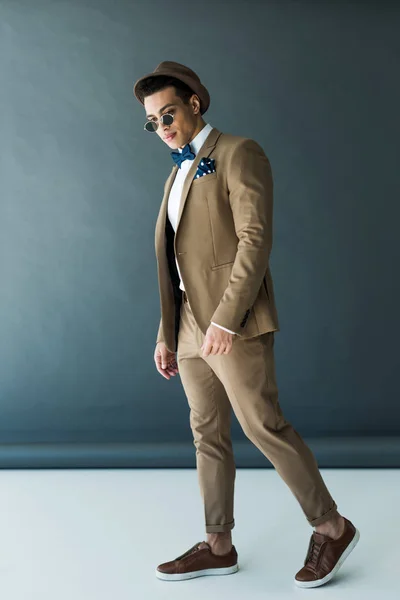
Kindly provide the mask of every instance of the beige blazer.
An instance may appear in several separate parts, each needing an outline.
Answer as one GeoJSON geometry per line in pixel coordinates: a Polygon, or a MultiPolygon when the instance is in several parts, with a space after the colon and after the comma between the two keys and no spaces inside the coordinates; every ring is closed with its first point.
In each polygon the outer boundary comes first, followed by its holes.
{"type": "Polygon", "coordinates": [[[222,133],[214,127],[195,157],[184,183],[175,234],[168,218],[167,210],[168,198],[178,167],[174,165],[164,187],[164,193],[155,228],[155,248],[157,263],[161,316],[156,342],[163,341],[171,352],[177,351],[180,306],[182,298],[175,261],[176,256],[193,316],[204,335],[212,320],[246,338],[252,337],[271,331],[279,331],[279,326],[269,261],[272,246],[273,182],[269,160],[257,142],[247,138],[222,133]],[[194,179],[198,164],[203,157],[214,158],[216,172],[194,179]]]}

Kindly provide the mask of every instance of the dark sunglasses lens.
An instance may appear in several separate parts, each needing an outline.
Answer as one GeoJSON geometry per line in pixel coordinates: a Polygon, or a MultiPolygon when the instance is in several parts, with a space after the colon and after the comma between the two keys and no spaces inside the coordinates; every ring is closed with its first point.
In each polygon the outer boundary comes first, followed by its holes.
{"type": "Polygon", "coordinates": [[[173,121],[173,116],[169,114],[166,114],[162,116],[162,121],[164,125],[171,125],[173,121]]]}
{"type": "Polygon", "coordinates": [[[158,124],[157,122],[153,122],[149,121],[145,123],[145,129],[150,132],[154,132],[157,130],[158,124]]]}

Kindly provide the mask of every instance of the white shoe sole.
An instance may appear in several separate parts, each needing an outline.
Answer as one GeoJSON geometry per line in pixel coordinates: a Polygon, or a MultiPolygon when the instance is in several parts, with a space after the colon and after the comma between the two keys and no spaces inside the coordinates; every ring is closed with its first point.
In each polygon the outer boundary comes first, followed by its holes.
{"type": "Polygon", "coordinates": [[[230,567],[223,568],[219,568],[207,569],[196,571],[184,573],[172,574],[166,574],[161,572],[156,569],[156,574],[157,578],[164,580],[171,581],[178,581],[196,578],[198,577],[212,575],[227,575],[235,573],[239,570],[239,565],[237,564],[230,567]]]}
{"type": "Polygon", "coordinates": [[[295,584],[300,587],[305,588],[312,588],[317,587],[323,585],[332,579],[336,574],[346,559],[355,547],[360,539],[360,532],[356,529],[355,536],[341,556],[332,571],[323,578],[318,580],[306,582],[302,582],[295,579],[295,584]]]}

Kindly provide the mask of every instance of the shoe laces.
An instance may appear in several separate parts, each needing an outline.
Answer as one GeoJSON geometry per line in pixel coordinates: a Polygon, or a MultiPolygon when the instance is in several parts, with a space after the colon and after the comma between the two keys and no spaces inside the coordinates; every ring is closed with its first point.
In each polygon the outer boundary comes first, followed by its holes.
{"type": "Polygon", "coordinates": [[[320,553],[321,548],[323,543],[317,543],[312,535],[310,542],[305,562],[304,564],[311,568],[315,570],[320,553]]]}
{"type": "Polygon", "coordinates": [[[175,559],[176,560],[180,560],[184,558],[197,551],[198,550],[201,543],[200,541],[199,543],[197,543],[183,554],[175,559]]]}

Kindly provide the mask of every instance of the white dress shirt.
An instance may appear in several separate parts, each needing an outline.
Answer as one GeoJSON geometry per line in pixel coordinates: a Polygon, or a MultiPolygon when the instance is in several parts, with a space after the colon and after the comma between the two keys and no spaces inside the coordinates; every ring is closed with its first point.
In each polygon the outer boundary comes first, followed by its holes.
{"type": "MultiPolygon", "coordinates": [[[[178,168],[173,185],[172,186],[168,200],[168,217],[173,228],[176,232],[177,219],[184,182],[192,164],[192,160],[184,160],[181,164],[181,168],[178,168]]],[[[209,134],[213,128],[210,124],[206,124],[203,128],[190,143],[191,149],[196,156],[199,150],[204,143],[209,134]]],[[[180,289],[185,290],[177,260],[175,259],[180,280],[180,289]]],[[[216,323],[212,322],[215,326],[236,335],[236,333],[216,323]]],[[[181,148],[178,148],[179,152],[183,152],[181,148]]]]}

